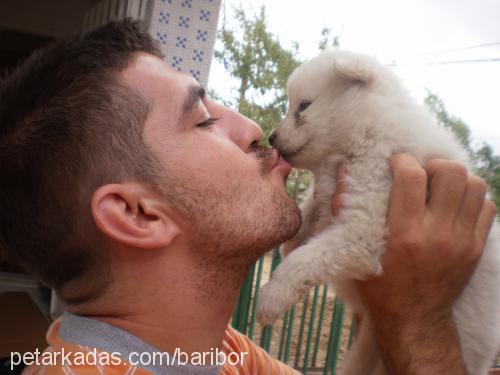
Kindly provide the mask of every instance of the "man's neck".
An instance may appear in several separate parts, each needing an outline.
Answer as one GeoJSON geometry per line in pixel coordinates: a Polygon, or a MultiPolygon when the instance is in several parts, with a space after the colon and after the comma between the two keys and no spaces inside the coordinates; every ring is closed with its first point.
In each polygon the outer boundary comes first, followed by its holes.
{"type": "Polygon", "coordinates": [[[195,295],[184,294],[181,299],[173,299],[163,302],[159,299],[151,302],[151,308],[140,313],[126,314],[119,316],[93,316],[97,319],[118,327],[131,333],[164,352],[174,352],[177,347],[188,353],[208,351],[221,347],[225,330],[234,310],[238,292],[229,294],[226,301],[216,300],[203,302],[195,295]]]}
{"type": "Polygon", "coordinates": [[[143,272],[140,266],[133,270],[127,269],[126,276],[118,274],[113,287],[96,302],[79,306],[71,306],[67,309],[73,313],[100,320],[129,332],[162,351],[173,352],[178,348],[187,353],[209,351],[221,346],[225,331],[235,307],[239,289],[239,283],[231,282],[223,283],[219,280],[212,280],[208,277],[201,279],[199,270],[194,270],[181,262],[177,264],[168,263],[168,269],[163,268],[162,272],[143,272]],[[153,275],[164,275],[163,279],[157,279],[153,275]]]}

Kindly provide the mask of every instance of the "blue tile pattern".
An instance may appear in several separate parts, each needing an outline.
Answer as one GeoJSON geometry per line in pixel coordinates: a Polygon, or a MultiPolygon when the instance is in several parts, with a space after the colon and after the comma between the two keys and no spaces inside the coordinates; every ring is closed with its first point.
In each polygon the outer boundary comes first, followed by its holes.
{"type": "Polygon", "coordinates": [[[159,12],[159,17],[158,21],[159,23],[163,23],[167,24],[169,23],[170,15],[169,13],[159,12]]]}
{"type": "Polygon", "coordinates": [[[189,28],[189,26],[190,18],[189,17],[181,16],[180,15],[178,26],[180,27],[189,28]]]}
{"type": "Polygon", "coordinates": [[[189,71],[192,76],[197,80],[199,81],[200,77],[200,70],[198,70],[190,69],[189,71]]]}
{"type": "Polygon", "coordinates": [[[156,36],[158,41],[162,44],[166,44],[167,40],[167,35],[166,33],[158,32],[157,31],[156,36]]]}
{"type": "Polygon", "coordinates": [[[187,42],[187,38],[185,37],[177,36],[176,41],[176,47],[186,48],[187,42]]]}
{"type": "Polygon", "coordinates": [[[192,59],[195,61],[203,62],[203,58],[204,52],[200,50],[194,49],[193,52],[192,59]]]}
{"type": "Polygon", "coordinates": [[[210,16],[211,12],[207,10],[202,10],[204,9],[200,10],[199,19],[203,21],[209,22],[210,20],[210,16]]]}
{"type": "Polygon", "coordinates": [[[171,62],[172,67],[176,68],[178,71],[182,71],[181,64],[182,66],[183,59],[182,57],[174,56],[173,55],[172,64],[171,62]]]}
{"type": "Polygon", "coordinates": [[[174,69],[190,74],[203,85],[206,86],[214,47],[221,0],[154,0],[149,32],[159,43],[166,60],[174,69]]]}
{"type": "Polygon", "coordinates": [[[205,42],[207,41],[208,33],[206,30],[197,30],[197,34],[196,39],[205,42]]]}

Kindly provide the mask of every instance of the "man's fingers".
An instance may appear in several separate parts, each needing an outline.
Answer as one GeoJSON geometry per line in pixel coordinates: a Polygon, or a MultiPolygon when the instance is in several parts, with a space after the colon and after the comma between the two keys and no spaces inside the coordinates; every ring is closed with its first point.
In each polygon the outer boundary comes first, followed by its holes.
{"type": "Polygon", "coordinates": [[[485,200],[478,220],[476,229],[477,239],[479,243],[479,249],[481,253],[486,242],[491,229],[496,217],[496,207],[494,203],[489,200],[485,200]]]}
{"type": "Polygon", "coordinates": [[[486,182],[477,176],[470,176],[468,179],[467,187],[459,216],[459,224],[461,229],[466,233],[474,233],[476,228],[477,222],[484,205],[487,188],[486,182]]]}
{"type": "Polygon", "coordinates": [[[390,198],[389,209],[389,215],[399,219],[395,221],[401,222],[406,219],[412,220],[422,218],[425,211],[425,206],[427,183],[427,176],[425,171],[413,156],[406,154],[397,154],[391,157],[391,167],[393,174],[393,181],[390,198]]]}
{"type": "Polygon", "coordinates": [[[344,206],[344,202],[342,200],[342,195],[346,193],[348,189],[346,180],[348,173],[348,169],[343,162],[337,169],[336,174],[336,188],[335,192],[332,197],[331,206],[332,213],[334,217],[338,215],[344,206]]]}
{"type": "Polygon", "coordinates": [[[425,168],[429,177],[430,181],[429,201],[428,206],[430,210],[438,220],[450,220],[454,221],[460,211],[467,187],[468,175],[466,168],[459,163],[438,159],[427,161],[425,168]]]}

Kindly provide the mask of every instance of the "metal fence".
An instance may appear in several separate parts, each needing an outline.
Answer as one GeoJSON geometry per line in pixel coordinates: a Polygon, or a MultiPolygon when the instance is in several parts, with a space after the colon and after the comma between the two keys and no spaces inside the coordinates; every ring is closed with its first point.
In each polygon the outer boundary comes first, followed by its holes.
{"type": "MultiPolygon", "coordinates": [[[[272,253],[261,257],[251,270],[241,288],[237,307],[232,318],[232,324],[236,329],[245,334],[274,357],[305,374],[335,374],[340,357],[351,347],[354,339],[356,327],[355,320],[350,312],[346,311],[342,302],[326,285],[318,286],[310,290],[302,302],[294,306],[278,321],[272,326],[262,327],[256,323],[255,316],[260,287],[268,281],[272,272],[278,265],[281,260],[281,256],[277,247],[272,253]]],[[[500,368],[500,354],[492,365],[493,368],[500,368]]]]}
{"type": "Polygon", "coordinates": [[[272,253],[262,257],[251,270],[240,291],[237,307],[232,318],[232,323],[235,328],[249,337],[273,356],[305,374],[312,373],[334,374],[339,358],[351,345],[354,337],[355,326],[352,315],[344,309],[344,305],[326,285],[317,286],[309,292],[302,302],[296,305],[284,314],[283,318],[271,326],[263,327],[256,323],[255,316],[260,287],[269,280],[270,275],[280,262],[281,257],[277,247],[272,253]]]}

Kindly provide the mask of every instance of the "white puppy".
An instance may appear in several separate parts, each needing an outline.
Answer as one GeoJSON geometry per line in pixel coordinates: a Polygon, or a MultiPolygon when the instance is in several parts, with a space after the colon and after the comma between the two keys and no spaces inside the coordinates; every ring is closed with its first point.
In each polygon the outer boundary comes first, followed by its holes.
{"type": "MultiPolygon", "coordinates": [[[[291,241],[303,244],[288,255],[273,273],[271,280],[262,290],[258,302],[258,318],[262,324],[271,323],[302,297],[310,286],[321,283],[333,284],[337,292],[356,314],[365,314],[353,284],[353,279],[366,279],[382,272],[381,260],[385,249],[386,215],[392,178],[388,160],[393,153],[402,152],[412,154],[421,163],[433,158],[449,159],[470,166],[467,154],[451,132],[437,125],[435,118],[425,107],[417,104],[403,87],[390,68],[383,66],[368,56],[340,50],[327,50],[297,68],[288,80],[289,111],[271,138],[274,146],[296,167],[311,170],[314,176],[314,189],[302,208],[303,223],[298,235],[291,241]],[[345,207],[340,217],[333,220],[330,211],[330,201],[335,189],[335,172],[339,162],[347,163],[350,173],[348,193],[345,197],[345,207]]],[[[453,311],[460,337],[462,352],[470,374],[486,374],[500,346],[500,258],[498,229],[494,226],[481,260],[473,276],[455,306],[453,311]]],[[[342,372],[349,375],[384,374],[384,370],[368,320],[364,318],[357,340],[341,366],[342,372]]]]}

